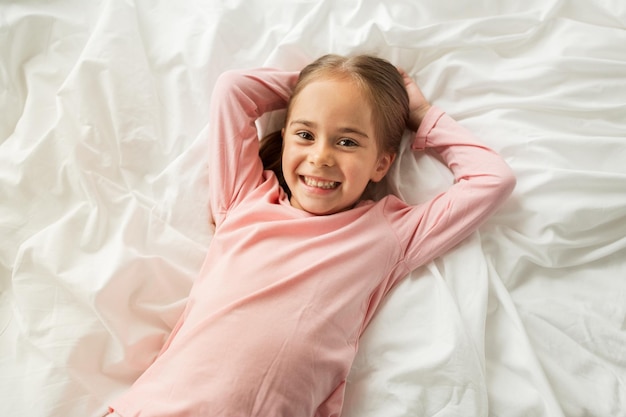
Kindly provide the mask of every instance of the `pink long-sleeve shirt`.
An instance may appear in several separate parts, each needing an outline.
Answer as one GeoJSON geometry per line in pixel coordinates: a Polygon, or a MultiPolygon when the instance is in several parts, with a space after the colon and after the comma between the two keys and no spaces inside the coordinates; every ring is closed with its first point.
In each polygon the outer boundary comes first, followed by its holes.
{"type": "Polygon", "coordinates": [[[210,117],[210,206],[216,229],[207,257],[190,294],[186,309],[156,360],[112,408],[122,416],[328,417],[340,415],[346,379],[357,350],[359,338],[387,292],[412,270],[449,250],[476,229],[511,192],[516,182],[507,164],[494,152],[480,143],[466,130],[435,106],[428,112],[415,135],[413,149],[435,148],[455,175],[456,182],[449,190],[426,203],[411,207],[393,195],[376,202],[364,201],[351,210],[325,216],[315,216],[291,206],[273,173],[264,171],[258,155],[258,137],[254,121],[267,111],[285,107],[298,74],[264,69],[243,72],[231,71],[222,75],[215,86],[210,117]]]}

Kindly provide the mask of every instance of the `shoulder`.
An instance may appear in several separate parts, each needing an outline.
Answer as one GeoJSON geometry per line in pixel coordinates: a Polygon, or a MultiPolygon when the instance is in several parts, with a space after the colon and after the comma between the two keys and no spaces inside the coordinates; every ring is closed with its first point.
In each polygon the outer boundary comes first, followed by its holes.
{"type": "Polygon", "coordinates": [[[398,238],[403,235],[402,231],[411,228],[412,221],[406,221],[408,215],[418,210],[416,206],[412,206],[408,204],[400,198],[394,195],[387,195],[376,201],[369,200],[361,202],[354,210],[359,213],[355,216],[362,220],[365,227],[371,230],[378,230],[378,233],[389,233],[395,236],[400,241],[404,240],[398,238]],[[382,231],[387,228],[387,232],[382,231]]]}
{"type": "Polygon", "coordinates": [[[360,202],[357,207],[362,208],[366,211],[370,212],[374,215],[376,214],[388,217],[405,210],[414,208],[415,206],[410,205],[400,198],[393,194],[389,194],[376,201],[368,200],[360,202]]]}

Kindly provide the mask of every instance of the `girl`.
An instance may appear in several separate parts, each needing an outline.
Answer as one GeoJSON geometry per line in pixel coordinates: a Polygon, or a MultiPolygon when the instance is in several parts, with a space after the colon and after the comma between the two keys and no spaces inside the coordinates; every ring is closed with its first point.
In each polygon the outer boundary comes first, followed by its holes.
{"type": "Polygon", "coordinates": [[[477,228],[513,190],[515,179],[505,162],[437,108],[427,102],[414,82],[387,61],[369,56],[342,57],[327,54],[306,67],[300,74],[264,69],[228,72],[219,77],[212,99],[210,134],[210,209],[216,229],[205,263],[192,289],[186,309],[156,360],[111,409],[123,417],[150,416],[307,417],[340,415],[346,380],[361,335],[387,292],[410,271],[444,253],[477,228]],[[410,206],[391,194],[376,202],[361,198],[368,184],[381,181],[393,163],[405,127],[416,130],[412,146],[416,151],[429,147],[438,152],[454,174],[457,182],[447,191],[426,204],[410,206]],[[284,128],[264,141],[263,157],[269,170],[265,170],[259,155],[259,141],[254,123],[263,113],[287,106],[284,128]]]}

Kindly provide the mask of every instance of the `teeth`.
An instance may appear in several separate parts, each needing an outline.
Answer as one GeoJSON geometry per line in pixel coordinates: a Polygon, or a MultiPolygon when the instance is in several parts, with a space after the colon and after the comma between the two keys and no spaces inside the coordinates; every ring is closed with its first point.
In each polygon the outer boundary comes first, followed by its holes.
{"type": "Polygon", "coordinates": [[[306,184],[307,185],[313,187],[325,189],[331,189],[337,187],[338,183],[339,182],[329,181],[321,181],[317,180],[307,177],[303,177],[306,184]]]}

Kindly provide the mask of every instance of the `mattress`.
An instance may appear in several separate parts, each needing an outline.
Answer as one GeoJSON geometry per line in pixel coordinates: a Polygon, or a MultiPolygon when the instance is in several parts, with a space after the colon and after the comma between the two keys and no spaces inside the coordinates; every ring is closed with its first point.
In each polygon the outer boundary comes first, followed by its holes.
{"type": "MultiPolygon", "coordinates": [[[[4,1],[0,10],[0,414],[15,416],[102,416],[111,400],[123,393],[152,362],[180,314],[212,238],[208,212],[206,133],[211,92],[218,75],[229,68],[275,67],[294,71],[321,55],[370,53],[387,59],[409,72],[429,99],[499,152],[516,172],[517,186],[510,199],[486,224],[450,252],[410,273],[390,294],[364,334],[350,374],[342,417],[458,416],[626,416],[626,24],[626,3],[620,0],[484,0],[476,3],[447,0],[400,1],[261,0],[235,1],[61,0],[53,2],[4,1]]],[[[447,188],[453,177],[434,156],[403,151],[389,175],[393,188],[410,203],[420,203],[447,188]]],[[[267,129],[272,120],[261,119],[258,130],[267,129]]]]}

